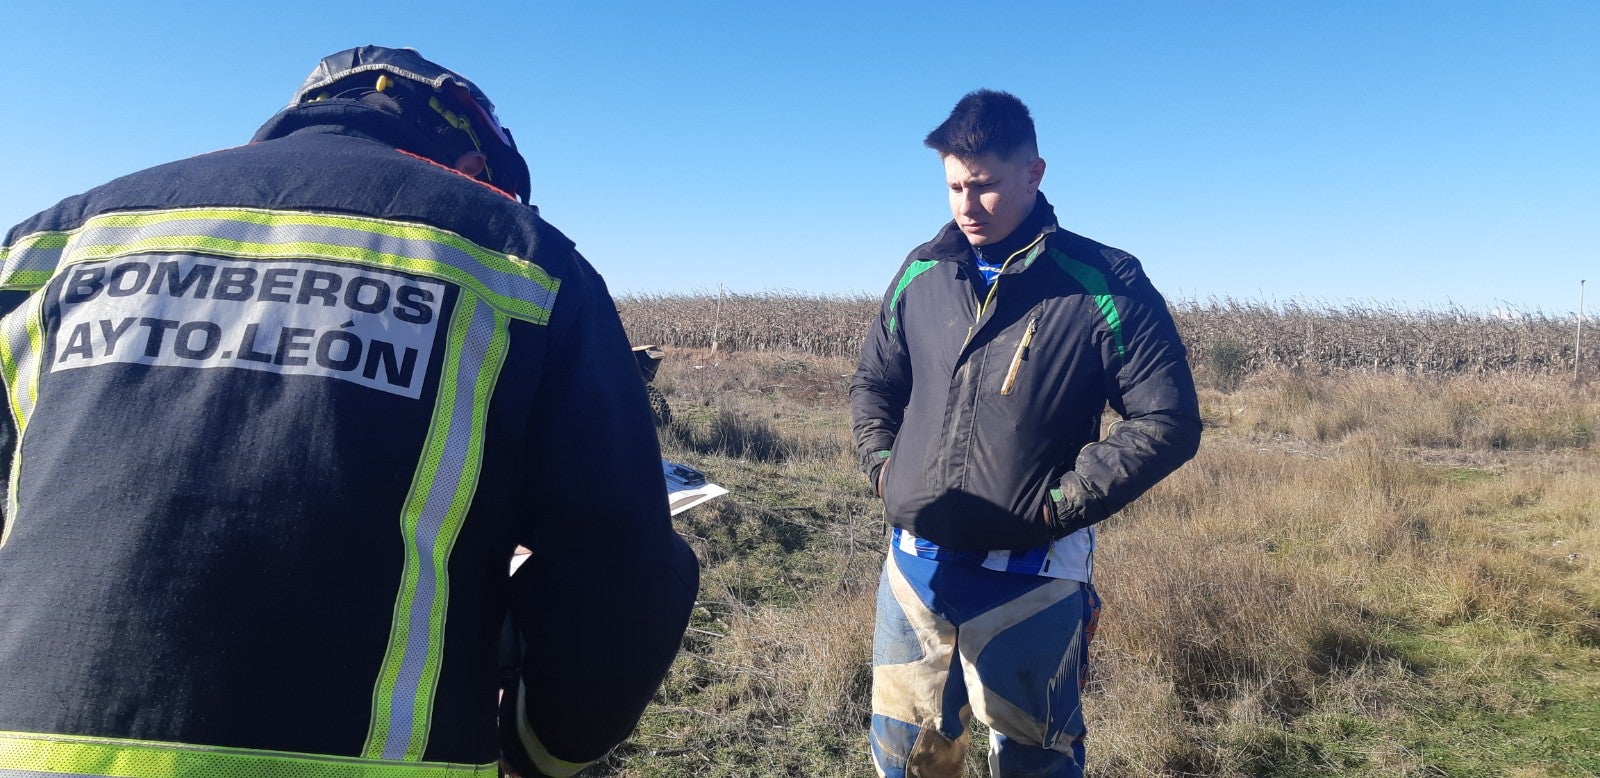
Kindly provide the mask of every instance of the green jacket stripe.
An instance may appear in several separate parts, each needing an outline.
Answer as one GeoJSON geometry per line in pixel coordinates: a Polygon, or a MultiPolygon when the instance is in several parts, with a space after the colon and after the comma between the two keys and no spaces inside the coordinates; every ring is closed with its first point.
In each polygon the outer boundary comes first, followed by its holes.
{"type": "Polygon", "coordinates": [[[1091,294],[1105,321],[1114,341],[1116,351],[1119,356],[1125,356],[1125,347],[1123,338],[1121,317],[1105,276],[1093,268],[1069,257],[1060,251],[1052,249],[1049,254],[1059,266],[1070,275],[1091,294]]]}
{"type": "MultiPolygon", "coordinates": [[[[937,262],[933,260],[916,260],[909,265],[897,283],[888,308],[893,313],[896,309],[897,303],[905,289],[916,277],[936,266],[937,262]]],[[[895,331],[897,324],[897,314],[891,313],[888,329],[891,334],[895,331]]]]}
{"type": "Polygon", "coordinates": [[[374,713],[363,754],[369,758],[418,760],[425,749],[442,653],[450,554],[477,485],[489,398],[507,350],[509,317],[463,292],[451,320],[437,402],[423,454],[400,520],[406,551],[390,640],[374,694],[374,713]]]}

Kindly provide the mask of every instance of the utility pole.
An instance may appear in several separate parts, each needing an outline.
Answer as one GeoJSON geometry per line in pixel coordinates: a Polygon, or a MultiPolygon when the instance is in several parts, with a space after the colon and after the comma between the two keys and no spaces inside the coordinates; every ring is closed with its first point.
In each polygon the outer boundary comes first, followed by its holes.
{"type": "Polygon", "coordinates": [[[1586,281],[1580,279],[1580,297],[1577,320],[1577,330],[1574,357],[1574,381],[1577,382],[1581,377],[1580,369],[1582,353],[1581,349],[1582,335],[1582,328],[1584,317],[1584,290],[1586,281]]]}
{"type": "Polygon", "coordinates": [[[713,327],[711,335],[711,351],[715,353],[718,349],[718,333],[720,322],[720,310],[724,294],[724,285],[719,282],[719,293],[714,312],[713,323],[713,327]]]}

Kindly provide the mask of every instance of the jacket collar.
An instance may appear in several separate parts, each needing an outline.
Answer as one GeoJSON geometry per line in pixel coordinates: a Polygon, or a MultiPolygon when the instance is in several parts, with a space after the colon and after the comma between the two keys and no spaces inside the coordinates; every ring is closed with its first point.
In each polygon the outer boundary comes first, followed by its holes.
{"type": "MultiPolygon", "coordinates": [[[[356,100],[346,99],[331,99],[287,108],[270,118],[255,134],[251,143],[266,141],[303,133],[320,133],[346,135],[371,139],[439,162],[446,152],[417,125],[397,115],[356,100]]],[[[453,159],[439,164],[452,164],[453,159]]]]}

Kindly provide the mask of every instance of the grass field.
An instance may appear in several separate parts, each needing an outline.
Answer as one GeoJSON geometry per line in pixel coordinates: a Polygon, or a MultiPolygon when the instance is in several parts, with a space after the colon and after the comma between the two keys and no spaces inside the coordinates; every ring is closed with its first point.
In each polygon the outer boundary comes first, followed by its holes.
{"type": "MultiPolygon", "coordinates": [[[[1098,776],[1595,776],[1600,768],[1600,392],[1562,378],[1491,374],[1435,378],[1336,371],[1321,376],[1282,371],[1211,381],[1201,396],[1207,434],[1199,457],[1104,526],[1095,582],[1106,601],[1086,704],[1091,774],[1098,776]]],[[[666,455],[698,466],[733,493],[676,519],[702,560],[704,585],[682,653],[636,735],[594,773],[623,776],[866,776],[872,594],[886,545],[879,508],[854,464],[847,410],[848,359],[779,352],[670,350],[658,380],[675,414],[662,436],[666,455]]],[[[968,775],[986,775],[980,737],[968,775]]]]}

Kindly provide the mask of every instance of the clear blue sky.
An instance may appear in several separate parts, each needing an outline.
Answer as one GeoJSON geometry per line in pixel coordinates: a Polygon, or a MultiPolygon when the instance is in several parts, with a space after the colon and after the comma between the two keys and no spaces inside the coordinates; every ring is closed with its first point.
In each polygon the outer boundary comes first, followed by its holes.
{"type": "Polygon", "coordinates": [[[10,225],[66,196],[151,164],[242,143],[279,107],[322,55],[357,44],[409,46],[475,80],[496,102],[531,163],[535,199],[548,219],[574,238],[616,292],[728,290],[879,294],[906,252],[949,218],[939,162],[920,142],[965,91],[982,87],[1010,90],[1032,106],[1048,168],[1043,187],[1067,228],[1135,253],[1168,297],[1516,310],[1561,315],[1576,310],[1580,278],[1600,288],[1600,2],[983,2],[371,3],[52,3],[0,0],[6,32],[0,67],[8,75],[0,132],[0,222],[10,225]]]}

